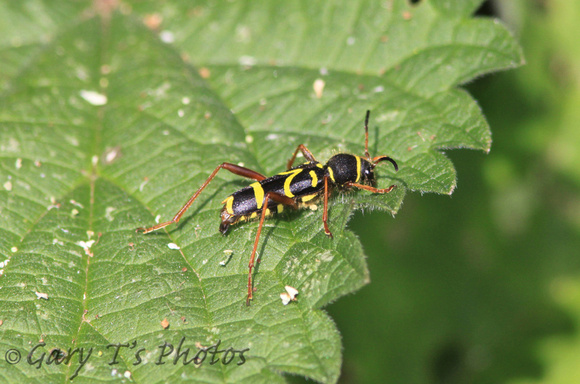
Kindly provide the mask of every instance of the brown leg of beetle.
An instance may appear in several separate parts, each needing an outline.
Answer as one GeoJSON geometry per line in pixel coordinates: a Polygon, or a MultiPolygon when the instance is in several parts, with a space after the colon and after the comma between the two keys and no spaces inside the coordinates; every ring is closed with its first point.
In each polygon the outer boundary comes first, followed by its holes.
{"type": "Polygon", "coordinates": [[[263,199],[262,208],[259,224],[253,248],[248,267],[249,268],[248,279],[248,291],[246,303],[249,307],[250,302],[253,298],[253,294],[252,271],[254,266],[255,258],[263,224],[266,214],[266,210],[268,207],[268,200],[270,199],[278,203],[296,208],[297,208],[296,202],[292,199],[286,196],[281,195],[273,192],[269,192],[265,194],[263,199]]]}
{"type": "Polygon", "coordinates": [[[317,161],[309,150],[302,144],[300,144],[296,149],[293,155],[287,164],[287,170],[291,169],[294,161],[299,151],[303,154],[304,158],[308,160],[310,162],[317,162],[317,161]]]}
{"type": "Polygon", "coordinates": [[[330,195],[330,191],[328,185],[328,178],[326,175],[324,178],[324,200],[323,221],[325,233],[328,236],[332,238],[333,237],[328,226],[328,199],[330,195]]]}
{"type": "Polygon", "coordinates": [[[396,185],[391,185],[390,187],[383,189],[378,189],[370,186],[358,184],[356,183],[348,182],[344,185],[347,187],[354,187],[372,192],[373,193],[379,193],[383,194],[391,192],[395,187],[396,189],[396,185]]]}
{"type": "Polygon", "coordinates": [[[266,178],[266,177],[255,171],[230,163],[225,162],[215,168],[211,175],[208,178],[195,193],[176,214],[171,221],[161,223],[148,228],[138,228],[137,231],[143,231],[144,234],[163,228],[171,224],[178,222],[182,216],[188,209],[201,193],[214,178],[220,169],[225,169],[237,175],[253,179],[257,181],[260,181],[266,178]]]}

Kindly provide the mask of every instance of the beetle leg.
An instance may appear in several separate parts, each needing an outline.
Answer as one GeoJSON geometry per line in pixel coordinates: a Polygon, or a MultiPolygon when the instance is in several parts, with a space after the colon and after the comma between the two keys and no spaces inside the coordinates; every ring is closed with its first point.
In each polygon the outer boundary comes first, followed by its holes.
{"type": "Polygon", "coordinates": [[[214,178],[220,169],[225,169],[237,175],[253,179],[257,181],[264,180],[266,177],[259,173],[250,169],[230,163],[225,162],[218,166],[217,166],[208,178],[175,215],[171,221],[164,222],[148,228],[137,228],[137,231],[141,231],[145,234],[165,227],[171,224],[178,222],[184,213],[185,213],[200,194],[214,178]]]}
{"type": "Polygon", "coordinates": [[[375,187],[360,184],[351,182],[347,182],[346,184],[345,182],[345,187],[354,187],[372,192],[372,193],[376,193],[385,194],[391,192],[395,187],[396,189],[396,185],[391,185],[390,187],[383,189],[373,188],[375,187]]]}
{"type": "Polygon", "coordinates": [[[253,248],[248,267],[249,268],[248,279],[248,292],[247,296],[246,305],[250,306],[250,302],[253,298],[252,292],[253,294],[252,271],[254,266],[255,258],[260,237],[264,221],[268,207],[268,200],[270,199],[278,203],[297,208],[296,202],[291,198],[278,194],[274,192],[267,192],[263,198],[262,209],[258,228],[253,248]]]}
{"type": "Polygon", "coordinates": [[[324,226],[325,234],[330,237],[332,238],[333,237],[328,225],[328,199],[330,195],[330,190],[328,186],[328,176],[324,176],[324,205],[323,218],[322,218],[324,226]]]}
{"type": "Polygon", "coordinates": [[[287,164],[287,170],[291,169],[298,152],[300,151],[303,155],[305,159],[312,163],[317,163],[317,161],[309,150],[302,144],[300,144],[296,149],[293,155],[287,164]]]}

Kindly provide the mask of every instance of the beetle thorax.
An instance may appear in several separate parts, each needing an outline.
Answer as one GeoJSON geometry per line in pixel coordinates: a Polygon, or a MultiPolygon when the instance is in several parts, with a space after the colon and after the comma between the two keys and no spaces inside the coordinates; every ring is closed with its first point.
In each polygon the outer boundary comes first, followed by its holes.
{"type": "Polygon", "coordinates": [[[342,186],[349,182],[358,183],[372,183],[374,179],[373,170],[373,165],[367,160],[358,156],[349,154],[337,154],[330,158],[326,165],[329,169],[329,173],[332,180],[337,186],[342,186]]]}

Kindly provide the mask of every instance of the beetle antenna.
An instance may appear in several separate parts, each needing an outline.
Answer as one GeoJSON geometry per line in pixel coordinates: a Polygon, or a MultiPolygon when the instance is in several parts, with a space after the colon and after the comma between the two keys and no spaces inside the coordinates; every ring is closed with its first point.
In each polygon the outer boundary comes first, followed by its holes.
{"type": "Polygon", "coordinates": [[[384,161],[388,161],[392,163],[394,167],[395,171],[398,171],[398,166],[394,159],[388,156],[380,156],[373,158],[371,162],[375,167],[379,162],[384,161]]]}
{"type": "Polygon", "coordinates": [[[365,123],[365,154],[366,158],[370,161],[371,159],[370,155],[368,151],[368,125],[370,114],[370,110],[367,110],[366,114],[365,123]]]}

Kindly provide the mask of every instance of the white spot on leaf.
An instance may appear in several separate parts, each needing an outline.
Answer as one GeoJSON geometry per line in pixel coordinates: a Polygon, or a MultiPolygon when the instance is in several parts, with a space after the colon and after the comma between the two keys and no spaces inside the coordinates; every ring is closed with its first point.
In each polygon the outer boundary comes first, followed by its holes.
{"type": "Polygon", "coordinates": [[[325,85],[325,81],[321,79],[316,79],[313,84],[313,88],[316,96],[319,100],[322,96],[325,85]]]}
{"type": "Polygon", "coordinates": [[[107,207],[105,211],[105,218],[110,222],[114,220],[114,218],[112,214],[112,212],[116,210],[116,208],[112,207],[107,207]]]}
{"type": "Polygon", "coordinates": [[[101,106],[107,104],[107,99],[106,95],[104,95],[95,91],[85,90],[81,90],[80,92],[80,96],[86,101],[92,105],[99,106],[101,106]]]}
{"type": "Polygon", "coordinates": [[[175,41],[175,37],[173,33],[173,32],[166,30],[162,31],[161,30],[160,36],[159,34],[161,41],[162,41],[169,44],[174,42],[175,41]]]}
{"type": "Polygon", "coordinates": [[[286,292],[281,293],[280,296],[281,299],[283,304],[286,305],[291,301],[296,301],[296,296],[298,295],[299,291],[295,288],[287,285],[285,288],[286,292]]]}
{"type": "Polygon", "coordinates": [[[121,148],[118,146],[116,146],[112,148],[108,148],[105,152],[105,157],[104,155],[105,160],[105,164],[110,164],[114,162],[120,155],[121,153],[121,148]]]}
{"type": "Polygon", "coordinates": [[[280,297],[282,301],[283,305],[287,305],[291,300],[289,294],[285,292],[284,292],[280,294],[280,297]]]}
{"type": "Polygon", "coordinates": [[[257,61],[254,57],[245,55],[240,57],[239,58],[239,64],[245,66],[252,66],[256,64],[257,62],[257,61]]]}
{"type": "Polygon", "coordinates": [[[295,288],[291,286],[286,285],[285,288],[285,289],[290,297],[293,299],[298,295],[299,291],[295,288]]]}
{"type": "Polygon", "coordinates": [[[88,241],[80,241],[76,243],[75,244],[83,248],[91,248],[92,246],[95,242],[95,240],[90,240],[88,241]]]}
{"type": "Polygon", "coordinates": [[[70,203],[80,208],[84,208],[84,206],[80,203],[76,202],[76,201],[72,199],[71,198],[70,203]]]}
{"type": "Polygon", "coordinates": [[[35,293],[37,297],[37,299],[41,299],[48,300],[48,294],[46,293],[35,292],[35,293]]]}

